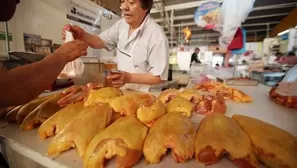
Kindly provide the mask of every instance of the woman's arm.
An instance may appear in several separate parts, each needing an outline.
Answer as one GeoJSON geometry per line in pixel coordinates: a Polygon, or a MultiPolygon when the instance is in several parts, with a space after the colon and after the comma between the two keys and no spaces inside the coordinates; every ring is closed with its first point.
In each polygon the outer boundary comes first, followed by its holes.
{"type": "Polygon", "coordinates": [[[101,49],[105,47],[105,43],[104,42],[100,37],[96,35],[92,35],[86,32],[85,33],[84,38],[81,40],[83,41],[88,45],[93,48],[97,49],[101,49]]]}
{"type": "Polygon", "coordinates": [[[77,40],[72,42],[67,43],[62,46],[53,54],[49,55],[41,61],[15,68],[9,71],[0,71],[1,80],[0,81],[0,107],[5,107],[14,105],[18,105],[26,103],[36,97],[51,85],[55,80],[64,67],[66,63],[71,61],[81,56],[86,54],[87,45],[83,42],[77,40]]]}
{"type": "Polygon", "coordinates": [[[150,73],[141,74],[139,73],[133,73],[132,72],[130,81],[129,83],[145,84],[151,85],[161,83],[164,81],[162,80],[161,80],[160,76],[154,76],[150,73]]]}
{"type": "Polygon", "coordinates": [[[93,48],[98,49],[106,48],[110,50],[111,50],[116,47],[118,39],[118,29],[120,21],[119,21],[114,24],[108,29],[103,32],[99,35],[94,35],[90,34],[82,29],[81,27],[74,25],[67,24],[63,29],[62,34],[62,39],[65,39],[66,32],[64,31],[71,31],[75,39],[77,39],[83,41],[89,46],[93,48]]]}
{"type": "Polygon", "coordinates": [[[150,85],[161,83],[163,82],[163,81],[160,76],[154,76],[150,73],[136,73],[120,72],[122,73],[112,74],[106,78],[109,80],[112,80],[112,86],[115,87],[121,87],[127,83],[145,84],[150,85]]]}

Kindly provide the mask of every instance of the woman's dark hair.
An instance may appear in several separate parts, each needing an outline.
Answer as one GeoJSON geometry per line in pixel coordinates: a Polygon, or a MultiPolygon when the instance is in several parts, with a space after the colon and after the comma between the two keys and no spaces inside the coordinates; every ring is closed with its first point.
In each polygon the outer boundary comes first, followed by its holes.
{"type": "Polygon", "coordinates": [[[288,52],[288,56],[296,56],[296,55],[293,51],[289,51],[291,52],[288,52]]]}
{"type": "Polygon", "coordinates": [[[141,7],[145,10],[147,10],[147,14],[151,12],[150,11],[153,5],[153,0],[139,0],[141,4],[141,7]]]}
{"type": "Polygon", "coordinates": [[[276,55],[278,57],[283,56],[283,53],[279,52],[277,52],[276,55]]]}

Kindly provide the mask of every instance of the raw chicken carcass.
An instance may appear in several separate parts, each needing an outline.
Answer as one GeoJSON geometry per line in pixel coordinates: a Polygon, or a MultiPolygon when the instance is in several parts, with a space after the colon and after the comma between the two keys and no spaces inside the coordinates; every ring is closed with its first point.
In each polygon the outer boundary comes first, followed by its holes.
{"type": "Polygon", "coordinates": [[[201,163],[208,165],[213,164],[219,161],[223,157],[224,153],[228,153],[230,159],[237,167],[242,168],[257,168],[258,164],[255,155],[249,138],[241,129],[236,123],[233,119],[227,117],[221,114],[213,114],[204,118],[201,122],[198,131],[195,143],[195,152],[196,160],[201,163]]]}
{"type": "Polygon", "coordinates": [[[195,104],[200,103],[198,102],[202,101],[202,95],[201,95],[194,89],[187,89],[183,91],[180,95],[180,97],[182,97],[195,104]]]}
{"type": "Polygon", "coordinates": [[[85,102],[84,103],[85,107],[88,107],[96,105],[103,103],[108,103],[114,99],[118,97],[123,95],[123,93],[120,89],[111,87],[106,87],[96,90],[91,90],[85,102]]]}
{"type": "Polygon", "coordinates": [[[117,167],[125,168],[126,167],[131,167],[138,162],[142,155],[142,151],[144,142],[147,135],[148,130],[139,120],[132,116],[126,116],[119,119],[112,124],[104,130],[100,132],[95,136],[90,144],[87,149],[84,158],[84,168],[104,168],[104,160],[110,159],[116,156],[117,160],[117,167]]]}
{"type": "Polygon", "coordinates": [[[289,133],[283,130],[272,125],[256,119],[250,117],[239,115],[235,115],[232,117],[243,130],[249,137],[253,146],[255,152],[258,159],[268,167],[271,168],[297,168],[297,138],[289,133]]]}
{"type": "Polygon", "coordinates": [[[202,99],[197,105],[196,103],[195,110],[198,114],[204,115],[207,115],[215,113],[218,113],[225,114],[226,112],[227,107],[226,106],[224,97],[218,92],[217,92],[216,96],[212,95],[204,95],[203,94],[202,99]]]}
{"type": "Polygon", "coordinates": [[[108,125],[109,125],[111,119],[112,111],[108,104],[101,104],[101,105],[88,108],[85,108],[84,112],[83,112],[65,126],[65,128],[57,135],[55,137],[51,142],[48,149],[48,155],[53,156],[57,156],[63,152],[75,147],[81,157],[83,156],[87,147],[91,141],[94,136],[108,125]]]}
{"type": "Polygon", "coordinates": [[[288,108],[297,108],[297,96],[284,96],[278,93],[277,92],[277,88],[275,87],[271,89],[269,93],[271,99],[276,103],[284,106],[288,108]]]}
{"type": "Polygon", "coordinates": [[[17,122],[18,124],[22,124],[23,121],[27,115],[35,109],[41,104],[50,98],[52,96],[46,96],[44,97],[39,97],[33,100],[26,104],[21,108],[17,114],[17,118],[16,116],[17,122]]]}
{"type": "Polygon", "coordinates": [[[137,93],[132,93],[116,98],[110,102],[110,106],[112,107],[113,111],[121,114],[122,115],[132,116],[136,116],[137,109],[142,105],[153,101],[155,100],[155,97],[151,95],[147,94],[137,93]]]}
{"type": "Polygon", "coordinates": [[[151,127],[156,120],[160,117],[166,113],[166,108],[164,104],[161,101],[157,100],[154,102],[153,102],[146,104],[142,105],[137,111],[137,118],[145,124],[146,126],[151,127]]]}
{"type": "Polygon", "coordinates": [[[166,89],[168,90],[164,90],[158,97],[159,100],[164,104],[169,103],[173,98],[177,97],[180,93],[178,90],[174,89],[166,89]]]}
{"type": "Polygon", "coordinates": [[[173,99],[168,103],[166,108],[168,113],[174,113],[172,112],[176,113],[176,112],[186,116],[189,117],[190,117],[194,108],[194,104],[189,101],[186,99],[182,97],[177,97],[173,99]]]}
{"type": "Polygon", "coordinates": [[[64,96],[61,94],[57,94],[55,95],[54,95],[42,103],[36,108],[26,116],[21,125],[21,129],[24,130],[30,130],[40,125],[50,117],[62,108],[57,104],[58,99],[59,100],[64,96]]]}
{"type": "Polygon", "coordinates": [[[88,83],[87,85],[77,86],[73,86],[66,89],[62,92],[64,96],[64,97],[59,100],[58,103],[61,107],[64,107],[68,105],[69,104],[71,104],[82,101],[87,98],[90,90],[95,90],[99,89],[103,87],[103,85],[98,83],[88,83]]]}
{"type": "Polygon", "coordinates": [[[186,162],[192,158],[194,154],[194,146],[195,140],[196,130],[190,120],[186,117],[178,113],[167,113],[158,119],[150,129],[143,148],[144,155],[147,161],[152,164],[160,163],[162,157],[165,155],[168,148],[172,149],[172,156],[175,162],[182,163],[186,162]]]}
{"type": "Polygon", "coordinates": [[[43,123],[40,127],[38,131],[39,136],[41,139],[45,139],[52,136],[57,134],[61,132],[69,122],[70,122],[77,116],[84,112],[85,112],[85,108],[83,102],[77,102],[79,103],[71,104],[69,105],[59,111],[52,116],[43,123]]]}

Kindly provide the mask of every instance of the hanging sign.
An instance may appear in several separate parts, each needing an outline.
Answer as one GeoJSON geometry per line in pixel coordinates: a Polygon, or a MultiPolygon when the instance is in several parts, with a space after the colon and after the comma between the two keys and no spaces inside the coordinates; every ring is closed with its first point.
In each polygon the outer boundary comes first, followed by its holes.
{"type": "MultiPolygon", "coordinates": [[[[76,0],[70,0],[68,1],[68,5],[67,20],[68,18],[70,24],[77,25],[90,34],[96,35],[100,34],[100,17],[103,10],[102,8],[94,3],[88,1],[76,0]]],[[[99,52],[100,50],[89,47],[87,51],[88,53],[87,57],[97,57],[99,56],[99,52]]]]}
{"type": "Polygon", "coordinates": [[[221,7],[221,4],[217,2],[207,2],[198,7],[195,12],[194,17],[195,22],[198,26],[203,28],[206,29],[214,29],[216,24],[218,21],[220,11],[221,7]]]}

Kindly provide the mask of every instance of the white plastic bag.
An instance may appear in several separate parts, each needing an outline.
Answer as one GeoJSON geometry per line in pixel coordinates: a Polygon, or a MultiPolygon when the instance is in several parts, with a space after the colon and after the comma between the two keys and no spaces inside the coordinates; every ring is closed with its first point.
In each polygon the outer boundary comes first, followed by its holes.
{"type": "Polygon", "coordinates": [[[284,96],[297,96],[297,65],[296,65],[292,68],[291,68],[282,81],[279,85],[276,90],[277,93],[284,96]]]}
{"type": "MultiPolygon", "coordinates": [[[[84,65],[83,61],[79,58],[75,60],[66,64],[59,77],[60,78],[80,78],[82,75],[83,74],[85,65],[84,65]]],[[[72,33],[68,31],[66,31],[65,43],[69,42],[74,40],[72,33]]]]}
{"type": "Polygon", "coordinates": [[[237,30],[241,25],[247,18],[250,12],[252,11],[255,0],[224,0],[219,17],[219,20],[217,25],[216,26],[216,30],[220,32],[221,34],[221,38],[220,36],[219,42],[222,47],[228,47],[229,45],[232,41],[235,35],[237,30]]]}

